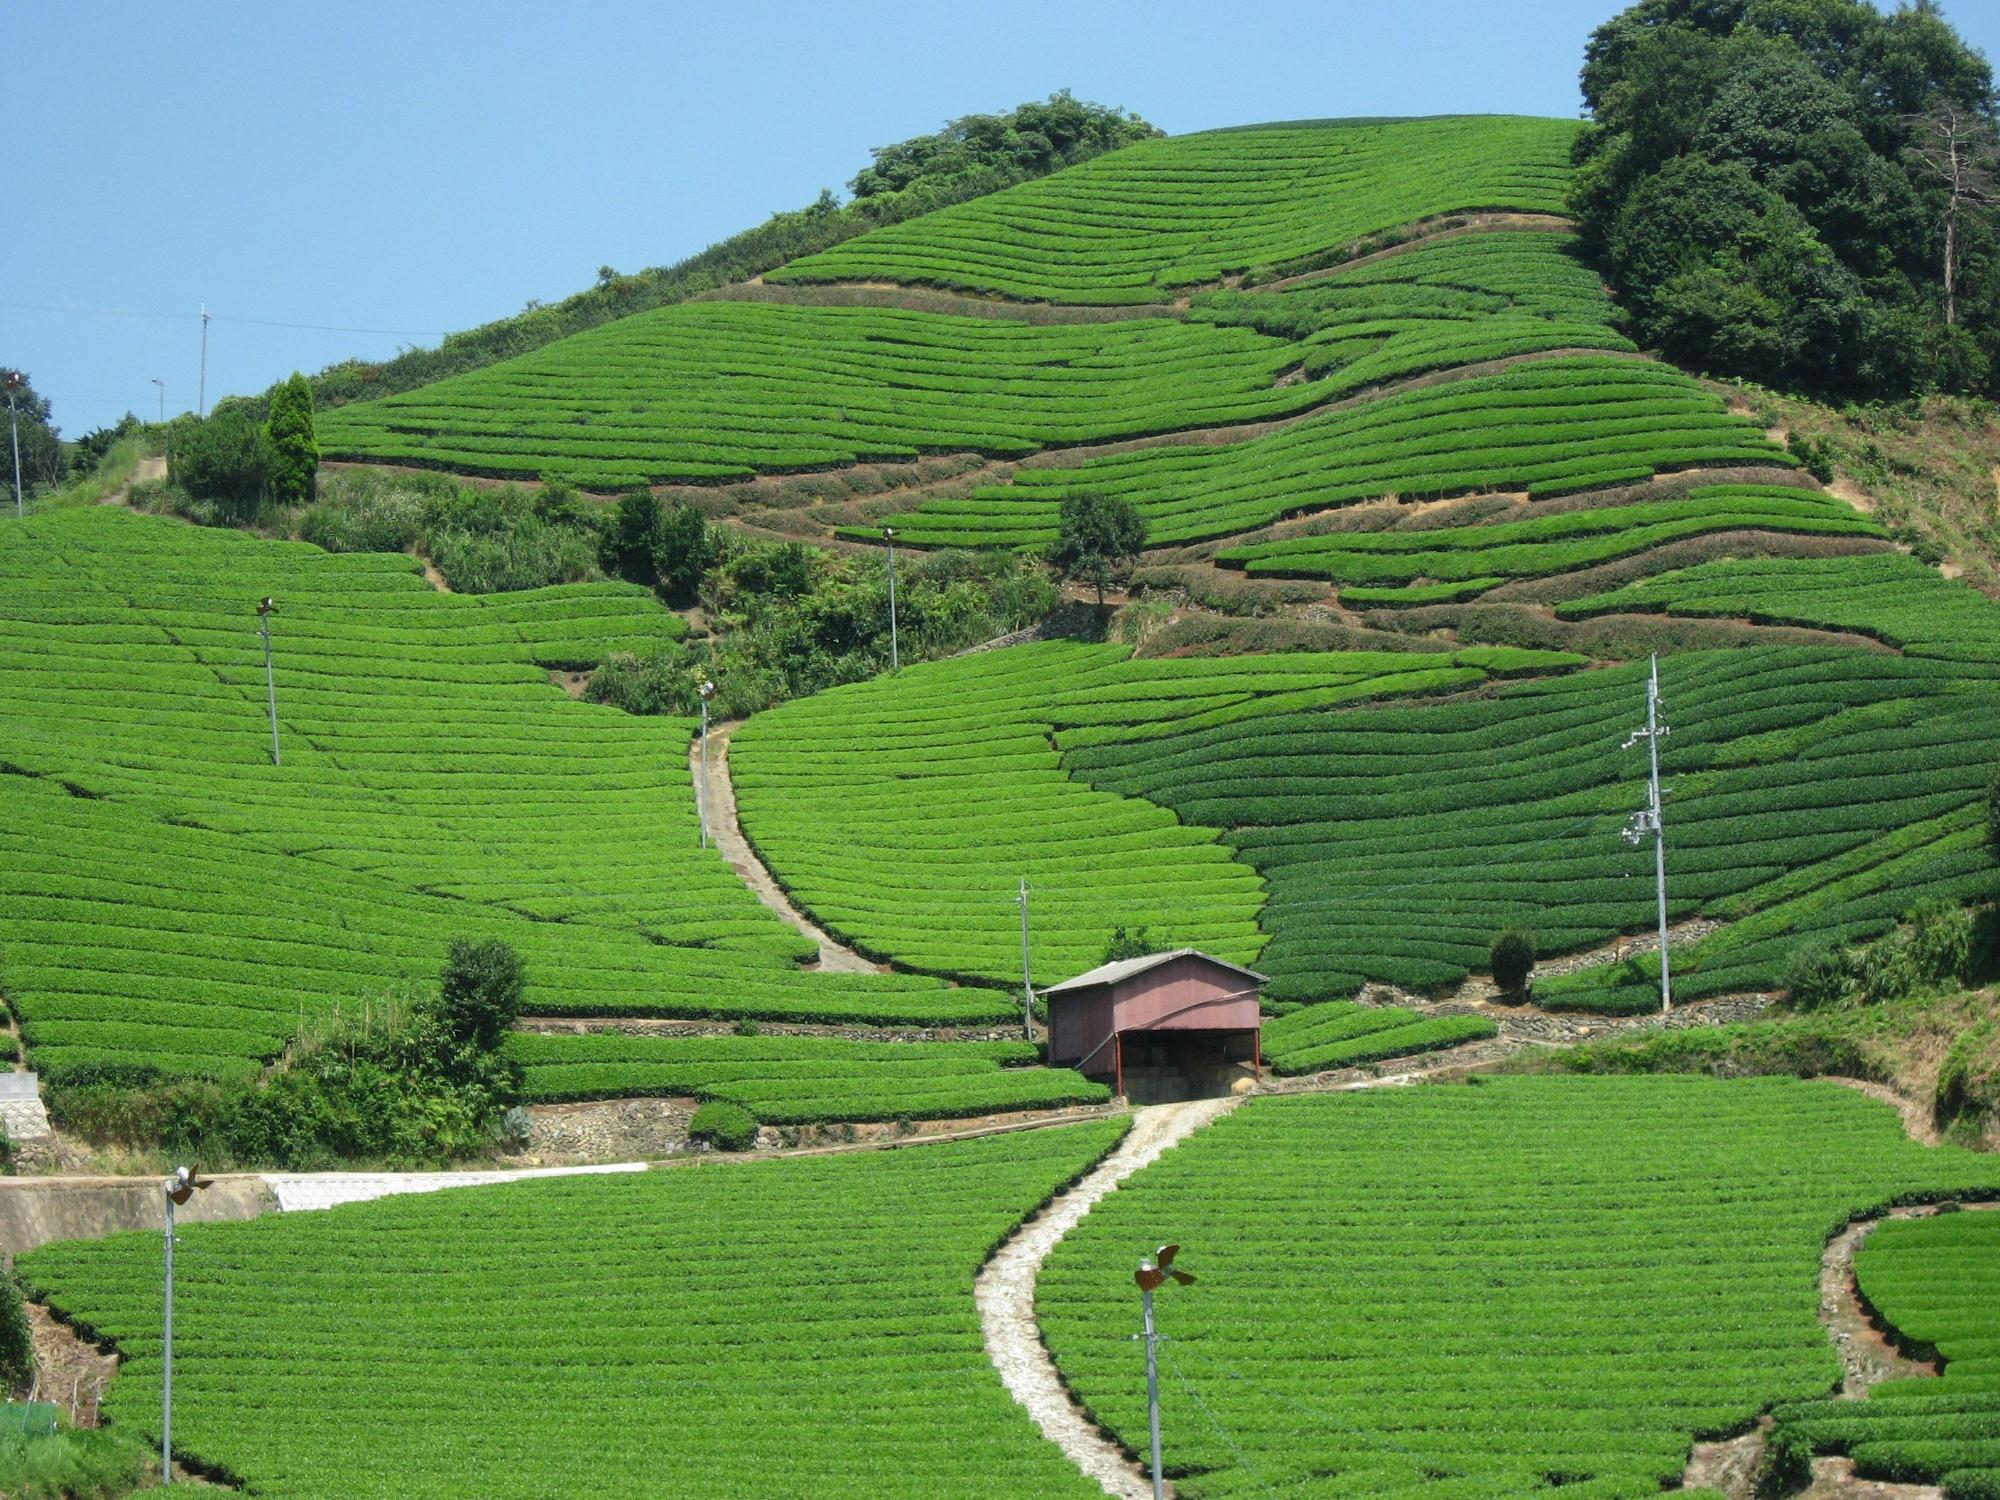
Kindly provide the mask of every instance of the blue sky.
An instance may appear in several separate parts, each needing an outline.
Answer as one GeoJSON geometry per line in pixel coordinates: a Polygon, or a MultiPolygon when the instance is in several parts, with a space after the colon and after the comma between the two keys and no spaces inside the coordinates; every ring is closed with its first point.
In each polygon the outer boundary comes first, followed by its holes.
{"type": "MultiPolygon", "coordinates": [[[[8,159],[8,270],[0,297],[0,363],[26,368],[71,436],[132,410],[156,412],[154,377],[165,379],[168,412],[195,406],[201,303],[211,310],[207,396],[258,391],[285,374],[351,356],[378,357],[585,287],[603,263],[627,270],[670,262],[851,177],[876,146],[1058,90],[1136,110],[1170,132],[1309,116],[1499,111],[1574,116],[1582,41],[1619,1],[1327,0],[1279,9],[1194,3],[784,3],[684,5],[620,1],[253,5],[0,0],[0,41],[15,149],[8,159]]],[[[2000,55],[2000,5],[1947,0],[1946,15],[1990,57],[2000,55]]]]}

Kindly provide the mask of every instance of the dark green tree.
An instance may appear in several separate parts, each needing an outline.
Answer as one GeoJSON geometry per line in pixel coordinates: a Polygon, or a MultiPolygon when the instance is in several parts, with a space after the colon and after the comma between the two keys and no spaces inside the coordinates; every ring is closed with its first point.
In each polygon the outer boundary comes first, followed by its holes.
{"type": "Polygon", "coordinates": [[[602,564],[606,572],[649,586],[656,585],[659,576],[655,560],[663,527],[663,509],[658,498],[648,488],[639,488],[621,497],[602,536],[600,547],[602,564]]]}
{"type": "Polygon", "coordinates": [[[459,938],[451,941],[440,979],[441,1008],[454,1040],[466,1047],[489,1053],[497,1051],[519,1015],[525,988],[525,971],[517,952],[505,941],[496,939],[474,940],[459,938]]]}
{"type": "Polygon", "coordinates": [[[1989,781],[1987,789],[1987,846],[1996,859],[2000,859],[2000,770],[1996,770],[1989,781]]]}
{"type": "MultiPolygon", "coordinates": [[[[21,468],[20,479],[24,494],[57,486],[62,482],[66,465],[58,428],[53,423],[50,401],[36,392],[25,373],[9,367],[0,367],[0,382],[7,383],[12,399],[14,430],[18,435],[21,468]]],[[[7,504],[12,505],[14,479],[11,448],[0,449],[0,488],[4,488],[7,504]]],[[[0,444],[10,444],[9,434],[0,430],[0,444]]],[[[4,406],[0,404],[0,422],[8,418],[4,406]]],[[[4,403],[6,394],[0,394],[0,403],[4,403]]]]}
{"type": "Polygon", "coordinates": [[[1489,963],[1495,985],[1503,994],[1524,998],[1536,958],[1535,941],[1531,933],[1518,929],[1506,929],[1495,936],[1490,948],[1489,963]]]}
{"type": "Polygon", "coordinates": [[[1144,522],[1128,500],[1088,490],[1067,492],[1061,501],[1057,540],[1047,549],[1046,558],[1064,580],[1084,580],[1095,586],[1099,611],[1104,610],[1106,588],[1141,554],[1145,539],[1144,522]]]}
{"type": "Polygon", "coordinates": [[[1577,140],[1571,202],[1583,245],[1630,310],[1637,339],[1686,363],[1794,389],[1851,397],[1899,397],[1939,388],[2000,391],[2000,239],[1986,171],[1995,98],[1990,68],[1927,4],[1885,15],[1862,0],[1640,0],[1592,34],[1581,78],[1591,120],[1577,140]]]}
{"type": "Polygon", "coordinates": [[[1114,928],[1101,963],[1109,963],[1147,956],[1155,951],[1149,938],[1147,926],[1143,925],[1129,931],[1121,924],[1114,928]]]}
{"type": "Polygon", "coordinates": [[[692,504],[682,501],[662,511],[652,531],[649,544],[652,566],[662,586],[670,596],[681,599],[691,599],[704,573],[714,560],[715,550],[705,518],[692,504]]]}
{"type": "Polygon", "coordinates": [[[300,505],[310,502],[314,495],[319,459],[313,420],[313,398],[310,383],[296,371],[272,391],[265,431],[268,459],[267,485],[271,499],[280,505],[300,505]]]}

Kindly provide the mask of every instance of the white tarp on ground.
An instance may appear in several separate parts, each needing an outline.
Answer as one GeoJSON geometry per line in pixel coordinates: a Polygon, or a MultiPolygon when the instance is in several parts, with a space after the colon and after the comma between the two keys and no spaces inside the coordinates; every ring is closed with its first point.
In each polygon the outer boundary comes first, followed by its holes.
{"type": "Polygon", "coordinates": [[[338,1172],[278,1174],[261,1174],[283,1211],[316,1210],[393,1195],[504,1183],[546,1177],[642,1172],[648,1169],[643,1162],[604,1165],[486,1171],[387,1173],[338,1172]]]}

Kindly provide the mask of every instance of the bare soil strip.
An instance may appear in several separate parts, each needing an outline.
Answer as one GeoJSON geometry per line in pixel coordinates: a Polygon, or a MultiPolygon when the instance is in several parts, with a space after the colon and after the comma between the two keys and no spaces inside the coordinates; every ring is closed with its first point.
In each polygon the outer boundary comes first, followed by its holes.
{"type": "Polygon", "coordinates": [[[887,967],[870,961],[816,926],[794,905],[742,832],[728,766],[728,749],[737,723],[709,727],[707,765],[704,770],[699,738],[690,745],[690,762],[698,796],[707,809],[710,837],[718,851],[759,900],[819,947],[818,969],[828,971],[866,973],[887,972],[887,967]]]}
{"type": "Polygon", "coordinates": [[[1178,317],[1180,309],[1173,304],[1082,305],[1020,301],[893,282],[765,283],[762,279],[717,288],[697,295],[692,301],[760,302],[799,306],[888,308],[1047,325],[1070,324],[1089,325],[1150,318],[1178,317]]]}
{"type": "Polygon", "coordinates": [[[1058,1243],[1104,1196],[1179,1142],[1232,1109],[1238,1101],[1230,1098],[1152,1106],[1135,1112],[1133,1128],[1115,1150],[1071,1189],[1057,1196],[1039,1215],[1023,1224],[983,1267],[974,1288],[987,1350],[1010,1393],[1085,1475],[1122,1500],[1149,1500],[1152,1491],[1146,1474],[1091,1421],[1071,1396],[1040,1337],[1034,1309],[1034,1286],[1041,1266],[1058,1243]]]}

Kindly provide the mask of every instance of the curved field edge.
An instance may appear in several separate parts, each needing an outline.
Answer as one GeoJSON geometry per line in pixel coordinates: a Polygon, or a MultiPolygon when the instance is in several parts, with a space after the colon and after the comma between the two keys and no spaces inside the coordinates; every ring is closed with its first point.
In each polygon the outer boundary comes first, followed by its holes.
{"type": "Polygon", "coordinates": [[[1125,1247],[1175,1239],[1200,1282],[1162,1299],[1169,1346],[1162,1396],[1178,1493],[1195,1500],[1332,1480],[1376,1494],[1442,1497],[1560,1483],[1601,1500],[1648,1496],[1680,1479],[1694,1438],[1735,1433],[1774,1403],[1831,1389],[1841,1372],[1817,1316],[1817,1270],[1828,1236],[1850,1219],[1898,1202],[2000,1187],[1994,1158],[1910,1143],[1892,1111],[1841,1088],[1786,1079],[1503,1079],[1462,1086],[1253,1101],[1124,1185],[1055,1251],[1038,1286],[1045,1335],[1078,1398],[1128,1447],[1144,1443],[1144,1401],[1113,1338],[1131,1322],[1130,1292],[1111,1271],[1125,1247]]]}
{"type": "Polygon", "coordinates": [[[1216,132],[1144,142],[1039,181],[888,228],[767,274],[772,282],[883,281],[977,291],[1006,297],[1080,304],[1142,302],[1261,266],[1286,271],[1376,231],[1456,212],[1491,210],[1559,212],[1573,122],[1487,115],[1377,124],[1216,132]]]}
{"type": "Polygon", "coordinates": [[[1941,1484],[1948,1500],[1980,1500],[2000,1486],[2000,1374],[1992,1334],[1996,1304],[2000,1304],[2000,1216],[1990,1211],[1891,1218],[1873,1226],[1854,1258],[1854,1285],[1863,1313],[1875,1321],[1871,1334],[1903,1358],[1883,1362],[1913,1375],[1870,1384],[1864,1400],[1821,1399],[1779,1407],[1772,1443],[1795,1456],[1801,1449],[1847,1457],[1860,1478],[1903,1484],[1941,1484]]]}
{"type": "MultiPolygon", "coordinates": [[[[184,1230],[176,1297],[176,1451],[262,1494],[305,1500],[387,1495],[523,1500],[566,1491],[587,1471],[593,1494],[621,1497],[811,1493],[876,1497],[888,1482],[938,1496],[1097,1494],[1009,1397],[985,1352],[971,1288],[976,1270],[1028,1215],[1090,1169],[1125,1132],[1121,1121],[881,1152],[483,1187],[184,1230]],[[411,1422],[404,1402],[422,1402],[426,1420],[411,1422]]],[[[118,1426],[156,1435],[160,1392],[158,1235],[131,1234],[45,1247],[20,1263],[32,1288],[83,1333],[115,1342],[124,1359],[104,1406],[118,1426]]]]}
{"type": "Polygon", "coordinates": [[[1197,946],[1233,962],[1254,963],[1264,945],[1262,882],[1205,821],[1166,810],[1138,783],[1096,791],[1067,772],[1076,747],[1213,727],[1217,733],[1264,712],[1458,690],[1510,672],[1569,670],[1583,658],[1485,647],[1438,653],[1354,652],[1202,660],[1138,660],[1124,647],[1047,642],[932,663],[765,712],[734,733],[731,761],[743,830],[787,893],[820,924],[860,950],[914,970],[1009,986],[1021,980],[1020,881],[1027,880],[1032,971],[1043,985],[1099,964],[1115,929],[1140,930],[1152,947],[1197,946]]]}

